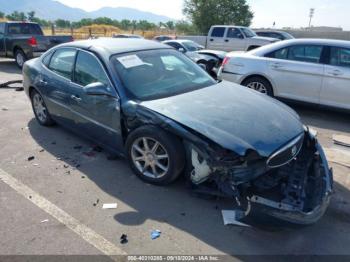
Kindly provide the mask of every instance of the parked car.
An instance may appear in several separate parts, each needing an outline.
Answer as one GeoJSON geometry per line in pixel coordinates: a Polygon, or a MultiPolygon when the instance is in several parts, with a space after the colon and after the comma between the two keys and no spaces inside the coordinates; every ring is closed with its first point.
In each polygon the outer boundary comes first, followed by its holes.
{"type": "Polygon", "coordinates": [[[4,57],[15,58],[16,64],[21,68],[26,60],[39,56],[46,51],[52,47],[59,44],[73,41],[73,38],[70,36],[44,36],[43,31],[37,23],[21,22],[0,22],[0,57],[4,57]]]}
{"type": "Polygon", "coordinates": [[[26,62],[23,69],[24,89],[31,101],[35,116],[39,124],[46,126],[58,123],[96,142],[107,150],[126,156],[132,169],[138,177],[147,182],[158,185],[167,185],[183,174],[195,186],[193,190],[227,196],[235,200],[242,213],[249,213],[250,207],[261,206],[269,215],[295,223],[304,224],[314,223],[321,218],[327,208],[332,190],[332,174],[322,149],[313,133],[301,123],[298,116],[292,109],[273,99],[235,84],[224,81],[220,83],[214,80],[196,64],[181,53],[166,45],[152,41],[131,39],[97,39],[64,44],[52,49],[39,58],[26,62]]]}
{"type": "Polygon", "coordinates": [[[204,40],[203,43],[198,36],[185,36],[186,39],[195,41],[200,44],[202,44],[208,49],[216,50],[220,50],[229,52],[234,51],[247,51],[272,43],[279,41],[278,39],[257,36],[255,32],[248,27],[234,26],[223,26],[217,25],[211,27],[207,37],[203,36],[204,40]]]}
{"type": "Polygon", "coordinates": [[[290,34],[286,32],[282,31],[263,30],[262,30],[255,30],[255,32],[258,36],[267,37],[275,38],[281,40],[287,40],[294,39],[294,37],[290,34]]]}
{"type": "Polygon", "coordinates": [[[159,42],[162,42],[168,40],[172,40],[175,38],[171,36],[161,35],[160,36],[156,36],[152,39],[159,42]]]}
{"type": "Polygon", "coordinates": [[[143,37],[139,35],[133,34],[115,34],[114,33],[113,38],[132,38],[139,39],[143,39],[143,37]]]}
{"type": "Polygon", "coordinates": [[[226,52],[213,50],[204,50],[204,47],[191,40],[169,40],[162,42],[168,45],[183,53],[195,62],[205,68],[208,73],[215,78],[217,78],[217,72],[220,67],[222,62],[226,55],[226,52]]]}
{"type": "Polygon", "coordinates": [[[300,39],[298,40],[289,40],[278,43],[249,52],[245,54],[228,54],[220,73],[220,78],[246,86],[268,95],[286,99],[343,109],[350,109],[350,88],[346,88],[350,85],[350,41],[330,40],[300,39]]]}

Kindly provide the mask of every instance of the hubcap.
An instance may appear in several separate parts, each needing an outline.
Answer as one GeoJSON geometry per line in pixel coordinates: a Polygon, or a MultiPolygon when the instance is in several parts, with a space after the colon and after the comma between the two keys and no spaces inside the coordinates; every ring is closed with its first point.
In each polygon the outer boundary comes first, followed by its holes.
{"type": "Polygon", "coordinates": [[[263,83],[259,82],[251,82],[246,86],[249,88],[264,94],[268,94],[267,89],[264,85],[263,83]]]}
{"type": "Polygon", "coordinates": [[[159,142],[154,139],[146,137],[143,137],[138,139],[133,143],[131,151],[132,160],[137,169],[144,175],[148,177],[158,179],[166,175],[168,171],[169,167],[169,156],[167,152],[163,146],[159,142]]]}
{"type": "Polygon", "coordinates": [[[47,111],[42,98],[39,94],[35,94],[33,97],[33,105],[36,115],[41,122],[45,122],[47,117],[47,111]]]}
{"type": "Polygon", "coordinates": [[[18,64],[18,65],[23,66],[24,62],[24,58],[22,54],[21,53],[17,53],[16,60],[18,64]]]}

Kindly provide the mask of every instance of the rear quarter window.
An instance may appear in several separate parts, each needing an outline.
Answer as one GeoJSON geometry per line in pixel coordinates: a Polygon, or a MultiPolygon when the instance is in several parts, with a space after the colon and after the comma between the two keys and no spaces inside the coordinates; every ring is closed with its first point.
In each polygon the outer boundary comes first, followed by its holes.
{"type": "Polygon", "coordinates": [[[77,50],[64,48],[65,49],[58,49],[53,55],[50,61],[49,65],[49,69],[61,76],[68,79],[71,79],[74,62],[76,53],[76,51],[77,50]]]}

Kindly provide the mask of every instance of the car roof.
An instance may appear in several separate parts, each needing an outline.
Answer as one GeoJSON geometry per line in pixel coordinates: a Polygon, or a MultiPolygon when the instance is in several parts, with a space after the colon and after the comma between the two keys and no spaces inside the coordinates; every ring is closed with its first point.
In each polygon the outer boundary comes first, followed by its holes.
{"type": "Polygon", "coordinates": [[[110,56],[116,54],[132,52],[145,50],[160,49],[169,49],[170,47],[166,45],[154,41],[141,39],[123,38],[104,38],[100,39],[96,39],[77,41],[63,44],[58,47],[70,47],[81,48],[81,49],[97,51],[101,53],[106,56],[110,56]]]}
{"type": "Polygon", "coordinates": [[[189,42],[194,42],[194,41],[186,39],[176,39],[172,40],[168,40],[161,42],[165,44],[167,43],[174,42],[180,43],[189,42]]]}
{"type": "Polygon", "coordinates": [[[350,48],[350,41],[341,40],[327,39],[290,39],[292,40],[287,40],[278,42],[258,48],[248,53],[259,56],[260,55],[265,55],[265,54],[291,45],[306,44],[313,45],[334,46],[341,47],[350,48]]]}

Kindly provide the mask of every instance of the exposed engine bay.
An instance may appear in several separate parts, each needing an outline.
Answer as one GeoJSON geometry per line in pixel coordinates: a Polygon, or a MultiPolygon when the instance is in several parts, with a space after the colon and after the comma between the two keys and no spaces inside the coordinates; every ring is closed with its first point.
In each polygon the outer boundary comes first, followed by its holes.
{"type": "Polygon", "coordinates": [[[196,185],[195,190],[202,192],[209,192],[213,194],[224,195],[232,197],[241,211],[247,216],[252,207],[257,206],[267,214],[286,221],[298,224],[311,224],[316,222],[322,217],[328,206],[333,184],[332,172],[329,168],[324,154],[315,137],[307,131],[303,135],[291,142],[269,159],[261,159],[253,154],[248,156],[244,159],[239,158],[236,162],[231,159],[224,159],[218,162],[213,162],[201,156],[199,150],[194,147],[190,147],[192,164],[193,168],[190,177],[191,182],[196,185]],[[290,159],[286,158],[289,154],[290,159]]]}

